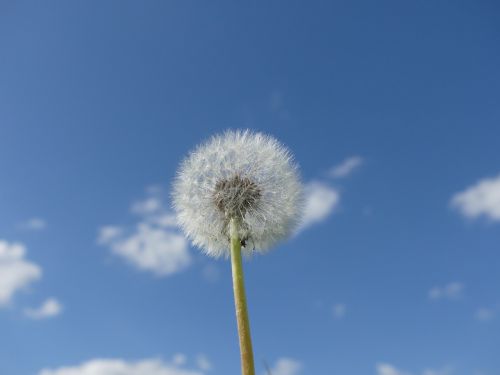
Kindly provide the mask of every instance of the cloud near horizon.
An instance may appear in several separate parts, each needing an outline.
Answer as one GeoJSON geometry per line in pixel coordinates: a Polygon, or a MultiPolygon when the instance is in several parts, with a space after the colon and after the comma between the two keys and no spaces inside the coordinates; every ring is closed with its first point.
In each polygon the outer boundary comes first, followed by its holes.
{"type": "Polygon", "coordinates": [[[277,360],[274,365],[270,370],[272,375],[299,375],[303,367],[302,363],[294,359],[290,358],[282,357],[277,360]]]}
{"type": "Polygon", "coordinates": [[[93,359],[75,366],[61,367],[54,369],[42,369],[37,375],[205,375],[206,372],[196,369],[187,369],[183,367],[184,363],[166,362],[160,359],[153,358],[136,361],[129,361],[122,359],[93,359]]]}
{"type": "MultiPolygon", "coordinates": [[[[376,366],[376,375],[412,375],[412,372],[403,371],[397,368],[393,365],[388,363],[378,363],[376,366]]],[[[418,374],[425,375],[452,375],[453,370],[450,366],[446,366],[441,369],[426,369],[418,374]]]]}

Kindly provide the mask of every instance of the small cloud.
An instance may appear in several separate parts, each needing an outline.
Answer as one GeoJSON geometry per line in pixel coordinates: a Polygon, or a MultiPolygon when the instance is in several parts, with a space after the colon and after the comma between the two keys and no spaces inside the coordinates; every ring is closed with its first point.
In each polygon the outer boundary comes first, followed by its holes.
{"type": "Polygon", "coordinates": [[[24,245],[20,243],[10,243],[0,239],[0,307],[8,304],[15,293],[25,288],[35,281],[41,278],[42,274],[41,268],[37,265],[25,259],[26,250],[24,245]]]}
{"type": "Polygon", "coordinates": [[[440,369],[425,369],[422,373],[422,375],[451,375],[453,372],[453,368],[450,366],[446,366],[440,369]]]}
{"type": "Polygon", "coordinates": [[[154,185],[149,185],[146,189],[147,194],[152,195],[156,195],[161,194],[163,193],[163,189],[161,185],[157,184],[152,184],[154,185]]]}
{"type": "Polygon", "coordinates": [[[294,359],[288,358],[283,357],[278,359],[274,365],[270,370],[271,375],[298,375],[301,371],[303,367],[302,363],[294,359]]]}
{"type": "Polygon", "coordinates": [[[486,178],[479,181],[474,185],[461,192],[454,195],[451,200],[451,205],[462,213],[465,217],[473,219],[483,216],[494,221],[500,221],[500,175],[493,178],[486,178]]]}
{"type": "Polygon", "coordinates": [[[148,198],[142,201],[135,202],[131,207],[131,211],[136,214],[143,215],[148,215],[157,212],[162,208],[162,204],[161,200],[157,197],[148,197],[148,198]]]}
{"type": "Polygon", "coordinates": [[[347,311],[347,307],[345,304],[341,303],[336,303],[338,304],[333,305],[332,309],[333,317],[336,319],[341,319],[345,317],[347,311]]]}
{"type": "Polygon", "coordinates": [[[123,229],[117,226],[105,226],[100,228],[98,236],[97,243],[103,245],[109,244],[111,243],[118,238],[123,234],[123,229]]]}
{"type": "Polygon", "coordinates": [[[376,369],[377,375],[411,375],[410,373],[401,371],[392,365],[387,363],[379,363],[376,365],[376,369]]]}
{"type": "Polygon", "coordinates": [[[212,370],[213,366],[212,364],[206,355],[202,354],[199,354],[196,359],[196,363],[199,369],[205,372],[212,370]]]}
{"type": "Polygon", "coordinates": [[[447,299],[448,300],[455,300],[460,299],[463,295],[464,285],[459,282],[452,282],[443,286],[436,286],[430,289],[428,295],[430,299],[435,300],[447,299]]]}
{"type": "MultiPolygon", "coordinates": [[[[385,363],[378,363],[376,366],[376,371],[377,375],[413,375],[409,372],[400,370],[391,364],[385,363]]],[[[424,375],[451,375],[453,371],[452,366],[446,366],[441,369],[426,369],[419,374],[424,375]]]]}
{"type": "Polygon", "coordinates": [[[108,244],[113,252],[113,253],[125,259],[132,265],[141,270],[152,272],[158,276],[167,276],[184,270],[191,262],[191,256],[188,249],[187,241],[183,235],[175,231],[166,230],[162,228],[153,226],[148,223],[139,223],[134,231],[129,235],[116,238],[108,244]]]}
{"type": "Polygon", "coordinates": [[[181,366],[186,364],[187,362],[187,356],[181,353],[178,353],[173,356],[172,363],[177,366],[181,366]]]}
{"type": "Polygon", "coordinates": [[[481,322],[486,322],[490,321],[494,319],[496,315],[496,311],[494,309],[488,308],[480,308],[476,310],[475,315],[475,319],[481,322]]]}
{"type": "Polygon", "coordinates": [[[62,367],[54,369],[42,369],[37,375],[105,375],[109,374],[124,375],[203,375],[205,374],[199,370],[187,369],[181,364],[170,363],[157,359],[146,359],[138,361],[129,361],[122,359],[93,359],[75,366],[62,367]]]}
{"type": "Polygon", "coordinates": [[[62,312],[63,307],[57,299],[53,298],[49,298],[44,302],[38,308],[32,309],[25,309],[24,313],[28,317],[32,319],[44,319],[57,316],[62,312]]]}
{"type": "Polygon", "coordinates": [[[36,216],[25,221],[20,224],[20,227],[27,230],[38,231],[40,231],[46,228],[47,224],[45,220],[36,216]]]}
{"type": "Polygon", "coordinates": [[[151,216],[149,221],[152,223],[164,228],[171,228],[176,227],[177,223],[176,218],[174,214],[166,213],[165,213],[157,215],[151,216]]]}
{"type": "Polygon", "coordinates": [[[349,176],[352,172],[363,164],[363,158],[359,156],[353,156],[346,159],[338,165],[333,167],[329,172],[329,176],[333,178],[341,178],[349,176]]]}
{"type": "Polygon", "coordinates": [[[180,232],[176,225],[175,216],[169,212],[161,197],[162,190],[158,185],[147,189],[148,196],[144,200],[134,203],[131,208],[132,212],[141,215],[133,230],[117,226],[105,226],[100,228],[97,238],[97,243],[109,247],[114,254],[119,256],[138,269],[151,272],[158,276],[168,276],[186,269],[191,263],[191,256],[186,238],[180,232]]]}
{"type": "Polygon", "coordinates": [[[297,231],[298,232],[314,224],[325,220],[333,211],[337,206],[340,200],[340,195],[338,191],[325,184],[318,182],[310,182],[305,187],[305,206],[302,221],[297,231]]]}

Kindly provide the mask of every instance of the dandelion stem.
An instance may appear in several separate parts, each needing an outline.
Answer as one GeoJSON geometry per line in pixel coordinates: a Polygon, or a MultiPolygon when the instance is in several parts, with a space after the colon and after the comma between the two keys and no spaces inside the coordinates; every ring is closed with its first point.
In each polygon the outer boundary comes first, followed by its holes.
{"type": "Polygon", "coordinates": [[[255,373],[249,320],[248,315],[245,289],[244,282],[244,275],[242,266],[241,245],[240,239],[238,233],[238,220],[233,218],[230,222],[231,252],[231,258],[233,287],[236,313],[240,347],[241,359],[242,375],[254,375],[255,373]]]}

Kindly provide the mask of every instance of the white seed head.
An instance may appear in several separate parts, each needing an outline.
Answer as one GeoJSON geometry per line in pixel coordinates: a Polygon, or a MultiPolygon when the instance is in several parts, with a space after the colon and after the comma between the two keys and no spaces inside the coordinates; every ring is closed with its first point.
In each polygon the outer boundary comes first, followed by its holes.
{"type": "Polygon", "coordinates": [[[234,219],[239,222],[239,237],[242,243],[244,254],[250,254],[253,250],[264,252],[277,242],[292,233],[299,221],[302,211],[302,187],[297,168],[289,151],[274,138],[257,132],[245,131],[228,131],[223,134],[215,136],[195,149],[181,164],[173,188],[173,202],[179,224],[193,243],[209,255],[216,257],[229,256],[229,220],[234,219]]]}

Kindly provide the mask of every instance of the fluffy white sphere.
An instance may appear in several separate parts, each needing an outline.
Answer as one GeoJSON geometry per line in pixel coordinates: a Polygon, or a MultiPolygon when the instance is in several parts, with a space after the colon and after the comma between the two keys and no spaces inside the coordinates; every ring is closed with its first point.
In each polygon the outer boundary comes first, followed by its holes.
{"type": "Polygon", "coordinates": [[[248,131],[228,131],[223,134],[215,136],[205,143],[200,145],[182,162],[175,180],[173,190],[173,201],[179,224],[193,243],[212,257],[229,256],[229,219],[236,218],[239,222],[239,236],[244,246],[243,253],[249,254],[254,250],[262,252],[290,234],[299,222],[302,210],[302,187],[297,168],[289,151],[274,138],[260,133],[255,133],[248,131]]]}

